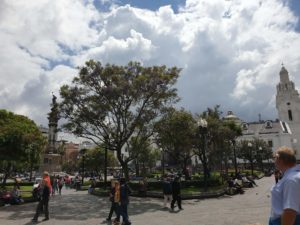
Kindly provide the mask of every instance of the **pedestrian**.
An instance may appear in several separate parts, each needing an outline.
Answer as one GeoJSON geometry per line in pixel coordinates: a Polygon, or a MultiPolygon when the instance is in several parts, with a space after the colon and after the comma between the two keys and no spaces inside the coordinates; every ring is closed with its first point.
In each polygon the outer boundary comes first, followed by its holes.
{"type": "Polygon", "coordinates": [[[175,177],[173,182],[172,183],[172,194],[171,209],[174,210],[175,205],[174,205],[176,201],[178,206],[178,207],[181,211],[183,209],[181,205],[181,187],[179,179],[181,178],[177,177],[179,176],[175,177]]]}
{"type": "Polygon", "coordinates": [[[123,223],[121,224],[126,225],[130,225],[131,223],[129,220],[128,212],[129,196],[131,192],[131,190],[127,184],[125,178],[121,178],[120,181],[120,201],[118,213],[119,213],[121,217],[122,215],[123,223]]]}
{"type": "Polygon", "coordinates": [[[12,191],[11,192],[11,204],[19,204],[23,202],[23,199],[21,198],[19,190],[17,186],[15,185],[12,191]]]}
{"type": "Polygon", "coordinates": [[[111,221],[111,220],[113,213],[114,211],[116,215],[116,217],[114,220],[114,222],[119,222],[120,220],[120,215],[118,212],[120,201],[120,186],[119,182],[115,180],[111,180],[111,187],[109,195],[109,199],[111,203],[111,205],[109,215],[106,220],[107,221],[111,221]],[[115,194],[116,193],[118,194],[115,194]]]}
{"type": "Polygon", "coordinates": [[[280,147],[274,154],[275,165],[278,170],[282,173],[282,177],[271,189],[271,212],[269,221],[269,225],[300,225],[300,165],[297,165],[296,162],[295,151],[290,148],[286,147],[280,147]]]}
{"type": "Polygon", "coordinates": [[[52,189],[50,177],[48,172],[46,171],[44,171],[43,176],[43,180],[46,180],[49,188],[50,188],[50,193],[52,193],[52,189]]]}
{"type": "Polygon", "coordinates": [[[53,176],[51,184],[52,184],[52,196],[55,195],[56,192],[58,192],[58,179],[54,176],[53,176]]]}
{"type": "Polygon", "coordinates": [[[64,184],[64,182],[63,178],[58,178],[58,183],[57,181],[59,195],[61,195],[61,191],[64,184]]]}
{"type": "Polygon", "coordinates": [[[276,185],[277,184],[279,180],[280,176],[280,171],[277,169],[276,168],[274,173],[275,181],[276,185]]]}
{"type": "Polygon", "coordinates": [[[164,203],[164,208],[167,208],[167,203],[169,203],[170,204],[172,200],[172,186],[170,182],[170,178],[168,177],[166,177],[163,182],[163,187],[164,203]]]}
{"type": "Polygon", "coordinates": [[[49,182],[45,179],[43,179],[42,183],[42,187],[41,187],[43,190],[41,198],[37,206],[36,211],[36,212],[33,219],[32,218],[32,222],[37,222],[38,220],[39,215],[41,212],[43,210],[45,214],[45,219],[44,217],[43,221],[49,220],[49,210],[48,208],[50,192],[50,187],[49,182]]]}

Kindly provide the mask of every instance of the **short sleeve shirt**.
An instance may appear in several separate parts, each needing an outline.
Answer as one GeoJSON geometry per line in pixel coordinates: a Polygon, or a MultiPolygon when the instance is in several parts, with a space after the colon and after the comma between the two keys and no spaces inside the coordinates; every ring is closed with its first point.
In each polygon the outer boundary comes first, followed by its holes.
{"type": "Polygon", "coordinates": [[[283,210],[287,209],[291,209],[295,210],[299,215],[300,213],[300,165],[291,168],[286,171],[285,172],[283,178],[276,184],[272,187],[271,192],[272,196],[271,201],[272,205],[271,212],[271,218],[274,219],[281,217],[283,210]]]}

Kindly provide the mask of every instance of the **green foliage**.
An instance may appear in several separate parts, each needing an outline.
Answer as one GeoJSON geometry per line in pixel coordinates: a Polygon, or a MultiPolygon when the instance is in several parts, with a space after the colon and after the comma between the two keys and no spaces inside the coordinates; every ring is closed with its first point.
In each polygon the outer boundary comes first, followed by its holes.
{"type": "Polygon", "coordinates": [[[190,159],[192,154],[193,142],[196,131],[196,123],[191,113],[187,112],[183,109],[180,110],[170,109],[166,115],[161,118],[161,120],[157,122],[155,130],[157,134],[157,144],[174,159],[175,164],[180,165],[184,171],[190,159]]]}
{"type": "MultiPolygon", "coordinates": [[[[101,147],[95,147],[97,148],[89,149],[85,152],[84,161],[85,167],[85,171],[94,172],[98,175],[100,174],[100,172],[104,170],[105,153],[105,149],[101,147]]],[[[107,159],[107,166],[110,167],[114,167],[118,164],[117,163],[116,159],[112,152],[108,152],[107,159]]],[[[79,162],[79,164],[78,166],[82,165],[83,161],[83,157],[82,157],[79,162]]]]}
{"type": "Polygon", "coordinates": [[[64,128],[78,136],[85,137],[100,145],[104,144],[109,150],[117,152],[117,157],[127,177],[128,173],[127,165],[129,161],[122,157],[121,149],[127,146],[132,136],[140,133],[145,130],[151,133],[153,122],[159,116],[172,104],[178,100],[176,92],[178,91],[173,87],[177,80],[180,70],[175,67],[171,68],[164,66],[143,67],[140,63],[135,62],[131,62],[126,66],[120,66],[108,64],[104,66],[99,62],[89,60],[83,67],[79,68],[79,76],[75,77],[71,85],[65,85],[61,87],[60,93],[62,100],[60,107],[62,115],[67,121],[64,128]]]}
{"type": "Polygon", "coordinates": [[[26,117],[21,115],[17,115],[11,112],[4,110],[0,110],[0,159],[2,170],[7,175],[12,169],[20,171],[22,168],[28,168],[30,164],[30,166],[38,165],[41,153],[46,142],[45,139],[34,122],[26,117]]]}
{"type": "MultiPolygon", "coordinates": [[[[236,140],[242,133],[241,128],[233,121],[225,120],[221,118],[222,113],[219,105],[218,105],[213,108],[209,108],[204,112],[200,115],[198,115],[198,118],[206,118],[208,126],[207,127],[207,146],[206,153],[207,163],[211,168],[215,165],[220,165],[223,161],[226,166],[228,159],[233,158],[233,148],[236,140]]],[[[199,159],[203,162],[204,158],[203,143],[200,142],[202,141],[199,137],[197,146],[199,147],[195,149],[195,154],[199,156],[199,159]]]]}
{"type": "Polygon", "coordinates": [[[272,159],[273,154],[272,151],[271,147],[268,146],[268,143],[261,139],[255,138],[251,140],[241,140],[238,144],[238,157],[244,160],[255,162],[261,164],[263,160],[267,160],[272,159]]]}

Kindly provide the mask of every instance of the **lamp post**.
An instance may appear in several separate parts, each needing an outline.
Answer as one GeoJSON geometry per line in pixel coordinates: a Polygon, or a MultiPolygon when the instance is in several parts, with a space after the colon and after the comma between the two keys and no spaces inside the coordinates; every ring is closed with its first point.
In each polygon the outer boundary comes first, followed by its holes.
{"type": "Polygon", "coordinates": [[[206,192],[207,188],[207,175],[208,171],[207,168],[206,151],[206,137],[208,129],[207,130],[207,125],[208,125],[206,120],[202,118],[200,118],[197,122],[198,127],[199,131],[200,138],[202,138],[202,147],[203,163],[204,181],[204,189],[206,192]]]}
{"type": "Polygon", "coordinates": [[[235,173],[235,177],[237,177],[238,170],[237,169],[237,164],[236,149],[236,141],[234,140],[232,140],[233,149],[234,157],[234,163],[235,173]]]}
{"type": "Polygon", "coordinates": [[[263,149],[260,145],[258,149],[261,157],[261,163],[262,169],[261,167],[262,171],[263,173],[264,171],[264,167],[263,163],[264,165],[263,158],[263,149]]]}
{"type": "Polygon", "coordinates": [[[250,142],[248,142],[248,146],[250,150],[250,156],[251,170],[251,175],[253,176],[254,175],[253,170],[254,170],[253,167],[253,162],[252,147],[252,143],[250,142]]]}
{"type": "Polygon", "coordinates": [[[80,154],[82,158],[82,183],[81,181],[82,185],[83,185],[85,173],[85,154],[87,149],[81,149],[80,152],[80,154]]]}

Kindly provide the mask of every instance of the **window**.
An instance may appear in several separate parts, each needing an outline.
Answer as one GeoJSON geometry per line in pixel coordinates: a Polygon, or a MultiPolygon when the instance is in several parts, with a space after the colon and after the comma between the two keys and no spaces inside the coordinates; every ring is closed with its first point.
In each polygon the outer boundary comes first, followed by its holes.
{"type": "Polygon", "coordinates": [[[242,126],[243,131],[244,130],[248,130],[248,124],[247,123],[243,123],[242,126]]]}
{"type": "Polygon", "coordinates": [[[268,129],[272,128],[272,122],[271,121],[267,121],[265,124],[265,128],[268,129]]]}
{"type": "Polygon", "coordinates": [[[290,110],[288,110],[288,116],[290,121],[294,120],[293,119],[292,115],[292,111],[290,110]]]}
{"type": "Polygon", "coordinates": [[[268,145],[269,147],[273,147],[273,141],[272,140],[268,140],[268,145]]]}
{"type": "Polygon", "coordinates": [[[44,164],[48,164],[48,158],[44,158],[44,164]]]}

